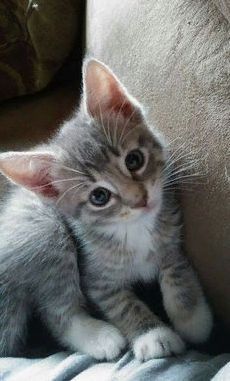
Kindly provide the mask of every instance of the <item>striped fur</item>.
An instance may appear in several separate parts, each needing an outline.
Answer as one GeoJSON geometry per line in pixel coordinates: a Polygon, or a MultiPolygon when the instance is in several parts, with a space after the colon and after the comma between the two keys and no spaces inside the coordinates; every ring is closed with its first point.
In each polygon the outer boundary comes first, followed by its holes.
{"type": "Polygon", "coordinates": [[[117,356],[127,343],[132,347],[137,358],[143,360],[182,352],[184,348],[183,338],[188,341],[199,342],[206,340],[211,330],[212,318],[197,277],[187,259],[180,252],[180,215],[171,192],[164,192],[167,158],[165,147],[157,133],[147,125],[141,106],[131,97],[109,69],[96,60],[86,61],[84,68],[84,89],[82,105],[72,119],[66,122],[54,138],[47,144],[26,153],[0,155],[0,169],[9,178],[23,187],[13,185],[5,197],[0,220],[0,355],[12,355],[20,350],[20,345],[26,335],[26,324],[33,305],[39,310],[42,317],[58,340],[70,349],[83,351],[99,359],[105,358],[109,360],[117,356]],[[155,279],[160,283],[165,308],[171,321],[177,332],[163,324],[133,292],[132,287],[135,282],[151,281],[155,279]],[[135,148],[142,150],[145,160],[144,168],[135,174],[128,173],[124,160],[128,152],[135,148]],[[98,208],[89,203],[89,192],[98,185],[109,188],[113,195],[107,206],[98,208]],[[91,302],[103,315],[102,321],[91,317],[87,307],[91,302]],[[147,207],[137,206],[142,197],[147,197],[147,207]]]}

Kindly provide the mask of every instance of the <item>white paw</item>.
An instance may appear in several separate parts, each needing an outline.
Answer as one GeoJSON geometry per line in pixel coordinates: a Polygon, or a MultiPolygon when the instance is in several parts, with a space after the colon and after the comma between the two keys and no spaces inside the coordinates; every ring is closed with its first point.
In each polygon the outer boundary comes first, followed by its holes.
{"type": "Polygon", "coordinates": [[[80,314],[80,313],[74,317],[70,325],[66,331],[62,339],[63,343],[73,350],[78,350],[84,353],[86,353],[99,360],[105,359],[106,360],[111,360],[117,357],[125,346],[126,345],[126,341],[117,328],[101,320],[95,319],[85,314],[80,314]]]}
{"type": "Polygon", "coordinates": [[[88,354],[99,360],[105,359],[106,360],[112,360],[117,357],[125,346],[126,345],[126,341],[117,328],[113,327],[112,325],[106,324],[96,333],[92,340],[92,345],[88,346],[87,350],[88,354]]]}
{"type": "Polygon", "coordinates": [[[213,320],[211,312],[206,302],[202,300],[202,302],[198,304],[191,315],[187,318],[178,319],[174,319],[173,323],[175,328],[181,335],[184,339],[192,343],[201,343],[206,341],[211,332],[213,324],[213,320]]]}
{"type": "Polygon", "coordinates": [[[183,352],[185,348],[185,346],[182,340],[174,331],[167,327],[158,327],[140,336],[134,341],[133,350],[136,358],[141,361],[146,361],[152,358],[160,358],[168,356],[175,354],[179,354],[183,352]]]}

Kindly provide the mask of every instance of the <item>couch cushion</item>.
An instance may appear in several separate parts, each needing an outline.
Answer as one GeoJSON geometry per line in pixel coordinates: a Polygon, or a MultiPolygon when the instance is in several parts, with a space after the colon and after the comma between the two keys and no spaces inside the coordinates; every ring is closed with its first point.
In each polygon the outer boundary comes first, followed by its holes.
{"type": "Polygon", "coordinates": [[[50,0],[1,0],[0,6],[0,100],[37,91],[45,87],[50,81],[66,59],[74,45],[79,29],[79,19],[81,7],[81,0],[66,0],[62,1],[50,0]]]}
{"type": "Polygon", "coordinates": [[[229,127],[230,117],[230,68],[229,63],[230,41],[230,25],[213,1],[168,0],[146,1],[130,0],[125,1],[111,0],[108,7],[108,0],[89,0],[87,14],[87,44],[89,52],[110,65],[134,96],[145,105],[149,113],[149,120],[170,140],[173,151],[188,153],[195,159],[194,171],[201,174],[192,187],[188,185],[181,195],[185,216],[187,251],[198,271],[208,294],[211,298],[217,313],[230,325],[230,283],[229,279],[230,261],[229,253],[230,243],[229,221],[230,217],[229,188],[229,153],[230,133],[229,127]]]}

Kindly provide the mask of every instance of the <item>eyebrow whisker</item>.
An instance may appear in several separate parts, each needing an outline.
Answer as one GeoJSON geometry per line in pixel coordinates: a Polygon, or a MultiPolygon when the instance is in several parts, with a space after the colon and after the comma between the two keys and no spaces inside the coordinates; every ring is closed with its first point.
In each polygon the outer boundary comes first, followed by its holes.
{"type": "Polygon", "coordinates": [[[69,188],[60,196],[56,203],[56,207],[60,202],[66,195],[66,194],[72,190],[77,189],[83,186],[84,184],[85,186],[85,182],[81,182],[83,183],[80,183],[69,188]]]}

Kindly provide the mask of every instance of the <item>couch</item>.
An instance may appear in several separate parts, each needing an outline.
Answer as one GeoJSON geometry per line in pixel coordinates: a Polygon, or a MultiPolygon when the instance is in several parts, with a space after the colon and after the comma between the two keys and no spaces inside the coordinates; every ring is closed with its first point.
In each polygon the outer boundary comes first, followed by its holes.
{"type": "MultiPolygon", "coordinates": [[[[230,0],[175,0],[171,2],[164,0],[128,0],[121,2],[117,0],[88,0],[85,14],[82,6],[75,8],[80,1],[65,1],[66,10],[69,6],[76,11],[74,20],[80,29],[68,27],[69,44],[63,47],[60,56],[55,55],[55,66],[46,66],[47,60],[43,58],[41,67],[39,55],[33,56],[33,71],[39,61],[39,66],[45,73],[45,80],[29,82],[30,86],[24,86],[24,92],[16,92],[8,80],[8,96],[3,92],[5,98],[19,97],[0,103],[0,150],[12,149],[28,146],[46,139],[72,111],[79,98],[80,81],[74,70],[78,71],[81,58],[80,47],[85,32],[85,47],[88,54],[95,56],[108,64],[121,79],[133,95],[145,105],[150,123],[155,125],[167,138],[172,151],[186,156],[193,165],[193,171],[199,174],[194,182],[182,187],[181,198],[185,223],[185,245],[186,251],[197,270],[216,316],[218,323],[217,335],[204,348],[190,348],[184,356],[149,361],[144,364],[137,363],[131,352],[124,353],[115,363],[98,363],[86,355],[69,353],[55,347],[43,353],[18,359],[0,359],[0,375],[3,380],[124,380],[161,380],[165,381],[214,380],[230,380],[229,362],[230,358],[229,332],[230,328],[230,284],[229,279],[230,259],[229,255],[230,241],[229,222],[230,218],[228,156],[230,137],[229,127],[230,117],[230,0]]],[[[34,12],[45,7],[45,1],[38,0],[21,3],[35,5],[34,12]]],[[[56,21],[55,3],[51,2],[51,22],[56,21]]],[[[56,46],[56,38],[46,30],[51,42],[56,46]]],[[[0,64],[0,84],[7,79],[2,74],[0,64]]],[[[70,17],[64,20],[70,26],[74,19],[70,17]]],[[[22,72],[23,81],[27,81],[26,71],[22,72]]],[[[0,63],[5,56],[5,52],[0,55],[0,63]]],[[[38,30],[30,25],[34,34],[38,30]]],[[[44,345],[48,345],[43,334],[44,345]]],[[[32,77],[36,79],[36,69],[32,77]]],[[[12,0],[13,6],[18,1],[12,0]]]]}

